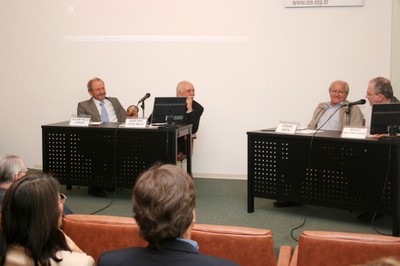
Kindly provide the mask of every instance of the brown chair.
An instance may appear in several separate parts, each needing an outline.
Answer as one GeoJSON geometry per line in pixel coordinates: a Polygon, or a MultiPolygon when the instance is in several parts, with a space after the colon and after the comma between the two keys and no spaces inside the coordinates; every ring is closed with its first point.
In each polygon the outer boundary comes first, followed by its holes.
{"type": "Polygon", "coordinates": [[[291,254],[291,247],[285,246],[281,247],[278,262],[278,266],[290,265],[291,266],[320,266],[322,265],[337,266],[364,264],[368,261],[383,257],[400,255],[400,238],[389,236],[340,232],[312,231],[304,231],[300,237],[298,246],[295,249],[293,254],[291,254]]]}
{"type": "Polygon", "coordinates": [[[199,245],[200,253],[225,258],[236,262],[240,265],[244,265],[255,266],[260,265],[269,266],[276,265],[275,251],[274,246],[272,231],[270,230],[233,226],[227,226],[203,224],[196,224],[192,230],[192,239],[196,241],[199,245]]]}
{"type": "Polygon", "coordinates": [[[66,234],[85,252],[93,257],[97,263],[99,257],[104,251],[120,249],[132,246],[146,246],[147,242],[139,236],[139,230],[138,226],[133,218],[112,216],[88,215],[70,214],[65,217],[63,227],[66,234]]]}
{"type": "MultiPolygon", "coordinates": [[[[242,227],[216,225],[196,224],[192,230],[192,239],[198,242],[201,253],[228,259],[236,262],[240,265],[258,266],[257,265],[275,266],[276,262],[272,231],[270,230],[242,227]]],[[[64,231],[83,251],[92,256],[97,262],[100,255],[107,250],[113,250],[133,246],[146,246],[147,242],[139,236],[139,230],[138,226],[133,218],[110,216],[69,214],[64,219],[64,231]]]]}

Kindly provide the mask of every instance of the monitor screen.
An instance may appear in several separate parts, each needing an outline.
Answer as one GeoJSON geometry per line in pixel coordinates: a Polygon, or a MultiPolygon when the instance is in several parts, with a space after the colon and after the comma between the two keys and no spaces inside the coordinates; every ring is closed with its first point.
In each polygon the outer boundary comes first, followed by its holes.
{"type": "Polygon", "coordinates": [[[395,103],[379,104],[372,104],[372,112],[371,119],[370,134],[388,134],[391,136],[395,136],[399,132],[400,132],[399,128],[400,122],[400,102],[395,103]]]}
{"type": "Polygon", "coordinates": [[[169,124],[185,124],[186,106],[186,97],[155,97],[151,123],[154,124],[164,123],[169,124]]]}

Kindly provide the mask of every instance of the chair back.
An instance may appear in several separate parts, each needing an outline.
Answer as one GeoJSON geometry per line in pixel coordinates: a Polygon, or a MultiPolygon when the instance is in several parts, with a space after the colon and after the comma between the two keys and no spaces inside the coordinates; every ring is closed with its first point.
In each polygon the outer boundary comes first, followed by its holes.
{"type": "Polygon", "coordinates": [[[400,238],[391,236],[338,232],[314,231],[304,231],[300,237],[298,246],[295,251],[292,259],[290,265],[306,266],[321,265],[339,266],[348,265],[359,265],[378,258],[390,256],[398,256],[400,253],[400,238]]]}
{"type": "MultiPolygon", "coordinates": [[[[276,262],[272,231],[270,230],[242,227],[201,224],[195,224],[191,231],[192,239],[198,243],[200,249],[200,253],[223,258],[236,262],[240,265],[258,266],[256,265],[276,266],[276,262]]],[[[133,218],[110,216],[69,214],[64,219],[64,232],[85,252],[93,257],[97,263],[99,257],[104,251],[120,249],[133,246],[146,246],[147,242],[143,238],[139,236],[139,228],[133,218]]]]}

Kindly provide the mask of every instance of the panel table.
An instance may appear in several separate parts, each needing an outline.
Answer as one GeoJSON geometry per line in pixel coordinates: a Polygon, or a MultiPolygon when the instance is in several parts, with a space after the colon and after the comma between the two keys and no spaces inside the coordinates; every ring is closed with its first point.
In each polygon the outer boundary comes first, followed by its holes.
{"type": "Polygon", "coordinates": [[[399,214],[399,183],[400,165],[399,160],[400,142],[396,140],[354,139],[340,138],[340,132],[332,131],[319,132],[315,134],[297,133],[293,135],[276,133],[272,130],[247,131],[248,141],[248,212],[254,212],[254,198],[257,197],[353,210],[358,210],[366,212],[374,212],[378,206],[381,212],[393,216],[393,235],[399,236],[400,219],[399,214]]]}
{"type": "Polygon", "coordinates": [[[70,126],[68,121],[42,126],[42,149],[43,171],[55,174],[61,183],[68,186],[77,185],[109,187],[132,188],[138,175],[157,162],[176,164],[177,156],[177,141],[179,137],[184,137],[187,154],[187,171],[191,176],[191,140],[191,125],[181,125],[169,127],[126,128],[116,123],[105,123],[95,126],[83,127],[70,126]]]}

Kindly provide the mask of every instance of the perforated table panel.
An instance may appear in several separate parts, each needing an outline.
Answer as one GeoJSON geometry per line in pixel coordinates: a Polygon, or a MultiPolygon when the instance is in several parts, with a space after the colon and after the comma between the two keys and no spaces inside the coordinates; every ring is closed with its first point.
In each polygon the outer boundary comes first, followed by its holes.
{"type": "MultiPolygon", "coordinates": [[[[42,126],[43,170],[54,174],[62,184],[71,185],[87,185],[107,187],[124,187],[131,188],[139,174],[146,170],[157,162],[176,164],[177,139],[186,135],[191,139],[191,125],[168,128],[118,128],[116,123],[109,123],[100,126],[78,127],[70,127],[67,122],[42,126]]],[[[190,154],[188,151],[188,171],[191,175],[191,161],[190,154]]],[[[185,141],[188,150],[191,151],[191,141],[185,141]]]]}
{"type": "Polygon", "coordinates": [[[255,131],[247,132],[248,138],[248,212],[254,212],[254,197],[273,199],[353,210],[374,211],[378,207],[381,212],[391,215],[397,220],[398,196],[399,158],[399,142],[367,139],[348,139],[340,138],[340,132],[320,132],[315,136],[303,134],[289,135],[272,132],[255,131]]]}

